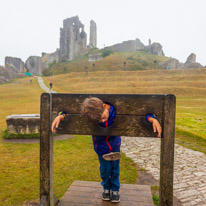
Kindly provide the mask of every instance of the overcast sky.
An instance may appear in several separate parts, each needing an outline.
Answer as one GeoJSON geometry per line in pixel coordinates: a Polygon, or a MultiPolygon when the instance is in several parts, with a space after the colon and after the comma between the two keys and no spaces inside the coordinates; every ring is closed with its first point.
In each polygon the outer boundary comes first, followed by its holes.
{"type": "Polygon", "coordinates": [[[97,25],[97,42],[98,48],[100,48],[124,41],[138,38],[147,46],[149,37],[152,42],[158,42],[163,46],[163,50],[166,56],[177,58],[180,62],[185,62],[187,58],[191,53],[195,53],[197,61],[206,66],[206,11],[206,0],[112,0],[36,0],[2,0],[0,4],[1,9],[0,14],[0,65],[4,65],[5,56],[19,57],[25,62],[28,57],[33,55],[40,56],[42,52],[52,53],[59,47],[59,41],[60,29],[63,25],[63,19],[78,15],[85,28],[89,41],[89,34],[90,20],[93,19],[97,25]]]}

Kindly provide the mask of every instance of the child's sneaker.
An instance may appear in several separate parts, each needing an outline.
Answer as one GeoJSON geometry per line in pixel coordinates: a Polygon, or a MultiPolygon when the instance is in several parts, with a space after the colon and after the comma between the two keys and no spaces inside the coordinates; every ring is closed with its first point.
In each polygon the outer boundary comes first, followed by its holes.
{"type": "Polygon", "coordinates": [[[110,199],[110,190],[104,190],[104,192],[102,194],[102,199],[106,201],[109,201],[110,199]]]}
{"type": "Polygon", "coordinates": [[[110,199],[111,197],[111,202],[115,203],[120,202],[120,196],[118,191],[112,191],[111,195],[110,199]]]}

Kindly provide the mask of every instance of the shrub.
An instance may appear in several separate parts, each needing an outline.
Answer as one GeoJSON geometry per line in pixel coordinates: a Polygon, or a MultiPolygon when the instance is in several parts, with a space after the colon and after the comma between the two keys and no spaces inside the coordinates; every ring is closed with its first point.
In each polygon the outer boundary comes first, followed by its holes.
{"type": "Polygon", "coordinates": [[[113,53],[111,49],[105,48],[100,52],[102,53],[102,57],[104,57],[108,56],[112,53],[113,53]]]}

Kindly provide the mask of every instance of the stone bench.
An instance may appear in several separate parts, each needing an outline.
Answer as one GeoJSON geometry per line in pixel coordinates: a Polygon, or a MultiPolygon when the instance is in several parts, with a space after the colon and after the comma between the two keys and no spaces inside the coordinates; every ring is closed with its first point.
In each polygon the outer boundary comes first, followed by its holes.
{"type": "Polygon", "coordinates": [[[40,114],[14,114],[16,115],[11,115],[6,117],[7,127],[8,134],[9,133],[20,134],[24,134],[39,133],[40,131],[40,114]]]}

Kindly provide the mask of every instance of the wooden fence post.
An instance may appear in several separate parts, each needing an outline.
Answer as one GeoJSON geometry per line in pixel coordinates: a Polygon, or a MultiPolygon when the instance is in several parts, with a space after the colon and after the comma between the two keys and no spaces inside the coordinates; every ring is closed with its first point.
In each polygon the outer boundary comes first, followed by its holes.
{"type": "Polygon", "coordinates": [[[161,138],[161,144],[160,165],[160,206],[172,206],[173,204],[173,181],[174,159],[174,148],[175,126],[175,117],[176,103],[176,99],[174,95],[167,95],[165,96],[164,115],[163,134],[163,138],[161,138]]]}
{"type": "Polygon", "coordinates": [[[51,135],[50,123],[51,121],[51,105],[52,101],[51,94],[47,93],[43,93],[41,96],[40,121],[40,200],[42,199],[46,199],[46,205],[54,206],[53,183],[53,138],[51,135]]]}

